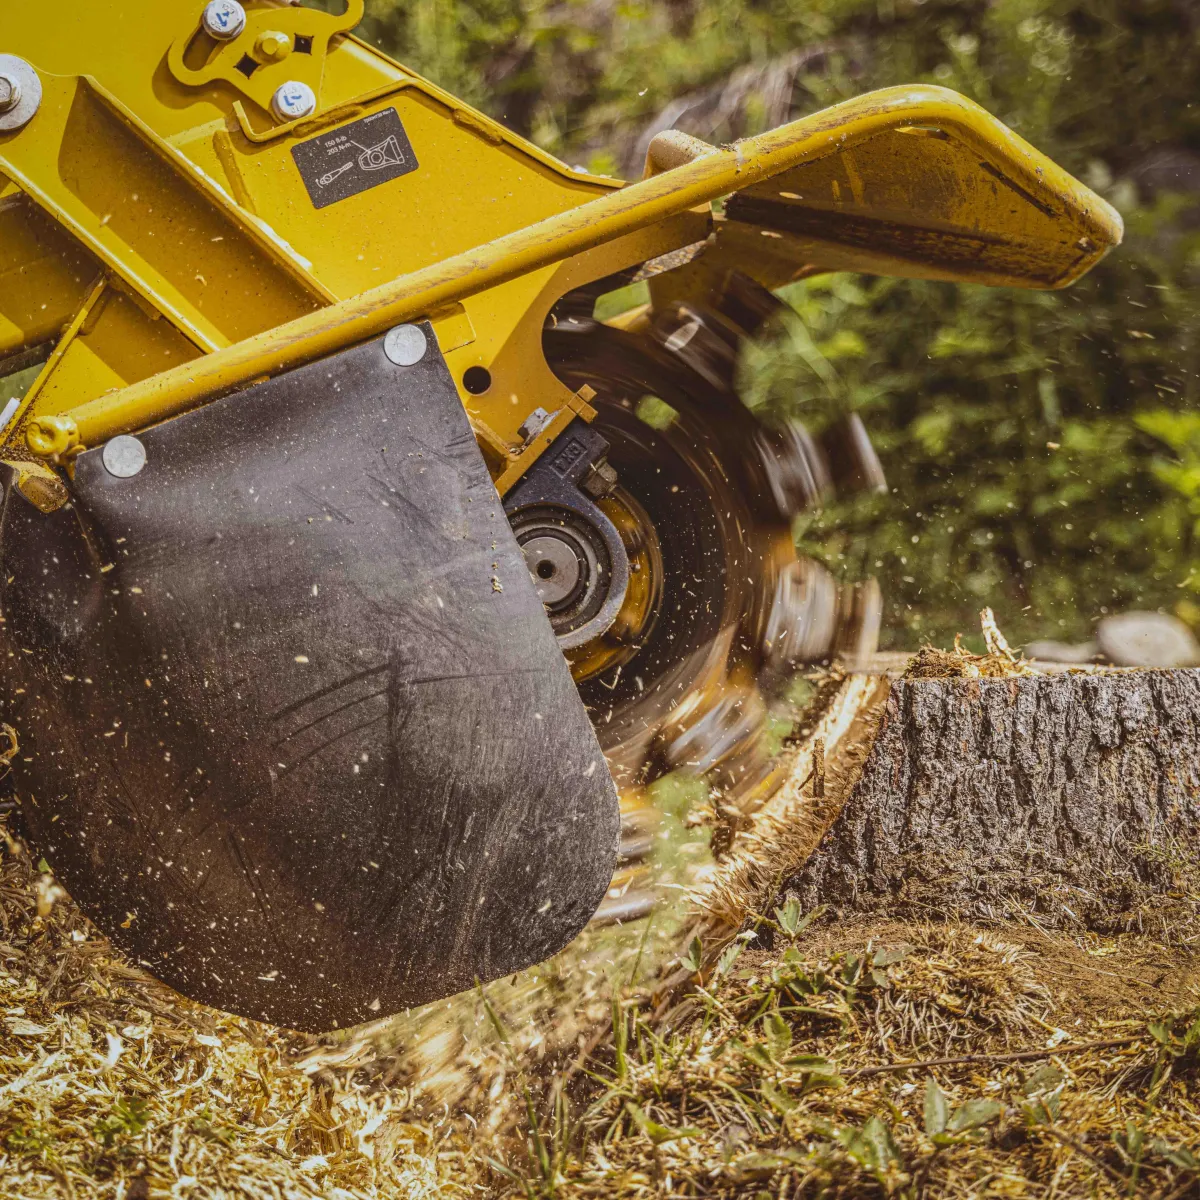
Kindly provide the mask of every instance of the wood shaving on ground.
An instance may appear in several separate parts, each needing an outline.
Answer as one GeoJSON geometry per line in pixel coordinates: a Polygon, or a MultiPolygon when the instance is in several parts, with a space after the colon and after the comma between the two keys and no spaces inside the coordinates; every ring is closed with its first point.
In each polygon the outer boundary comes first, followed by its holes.
{"type": "Polygon", "coordinates": [[[185,1000],[118,955],[8,834],[0,874],[0,1199],[5,1200],[155,1200],[159,1197],[265,1200],[375,1200],[379,1197],[448,1198],[472,1193],[459,1166],[468,1154],[461,1135],[449,1121],[411,1121],[406,1089],[373,1090],[356,1085],[346,1073],[306,1072],[297,1060],[308,1039],[210,1010],[185,1000]]]}

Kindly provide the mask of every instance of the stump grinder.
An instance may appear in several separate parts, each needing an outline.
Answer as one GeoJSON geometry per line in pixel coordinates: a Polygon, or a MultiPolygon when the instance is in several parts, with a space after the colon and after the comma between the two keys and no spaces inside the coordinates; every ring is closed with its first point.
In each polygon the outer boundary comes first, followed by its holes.
{"type": "Polygon", "coordinates": [[[365,0],[346,0],[344,13],[257,0],[69,0],[55,7],[0,5],[0,375],[2,712],[21,738],[11,773],[23,831],[82,906],[115,944],[189,998],[305,1031],[348,1026],[453,994],[552,956],[590,921],[638,916],[638,893],[610,896],[613,878],[647,851],[638,789],[671,768],[705,774],[731,803],[750,803],[771,783],[761,739],[765,709],[798,665],[871,649],[881,609],[875,583],[842,584],[794,548],[793,518],[834,491],[884,487],[879,463],[853,414],[820,431],[759,420],[736,394],[738,350],[783,308],[773,288],[834,270],[1034,288],[1067,286],[1121,239],[1114,209],[969,100],[936,86],[889,87],[722,148],[669,129],[650,141],[642,179],[627,184],[571,168],[352,36],[365,0]],[[640,303],[606,319],[605,297],[637,283],[640,303]]]}

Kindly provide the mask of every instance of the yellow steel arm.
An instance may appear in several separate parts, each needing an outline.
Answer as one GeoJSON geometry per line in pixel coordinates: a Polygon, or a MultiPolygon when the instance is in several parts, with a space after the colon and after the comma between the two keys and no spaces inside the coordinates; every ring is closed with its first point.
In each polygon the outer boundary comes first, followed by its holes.
{"type": "Polygon", "coordinates": [[[0,357],[62,337],[57,351],[3,434],[11,458],[32,452],[48,458],[154,422],[417,317],[430,317],[496,477],[514,480],[543,445],[523,447],[517,430],[532,408],[587,411],[549,371],[539,346],[545,315],[565,290],[704,240],[705,253],[653,282],[656,302],[711,288],[736,267],[770,287],[820,269],[849,269],[1035,287],[1063,287],[1120,239],[1120,219],[1110,207],[968,99],[935,87],[888,88],[720,150],[675,133],[658,142],[645,180],[625,186],[573,170],[346,34],[361,0],[338,16],[267,0],[247,0],[244,29],[228,39],[209,36],[197,0],[73,0],[70,18],[52,30],[30,5],[0,9],[0,53],[22,56],[42,87],[41,109],[22,127],[0,131],[0,268],[16,286],[0,302],[0,357]],[[318,194],[336,175],[302,179],[301,157],[341,137],[367,155],[372,145],[353,142],[362,122],[387,121],[409,145],[374,151],[404,165],[398,177],[328,203],[318,194]],[[281,80],[310,89],[311,111],[292,119],[274,103],[281,80]],[[486,368],[492,385],[476,395],[461,382],[470,367],[486,368]],[[710,202],[729,196],[725,215],[714,219],[710,202]]]}
{"type": "MultiPolygon", "coordinates": [[[[977,193],[969,210],[979,246],[1001,249],[985,266],[989,281],[1029,286],[1062,286],[1082,274],[1120,238],[1121,222],[1114,210],[969,100],[941,88],[895,88],[869,95],[694,160],[313,313],[71,411],[80,439],[87,445],[181,411],[259,378],[309,361],[455,303],[712,200],[780,178],[788,182],[810,164],[843,163],[855,148],[887,134],[899,134],[915,156],[905,169],[915,176],[928,146],[942,147],[941,139],[900,133],[911,128],[933,128],[974,156],[974,168],[994,180],[1001,171],[1014,186],[994,191],[999,202],[988,206],[977,193]],[[1052,225],[1054,237],[1047,237],[1042,225],[1052,225]]],[[[927,198],[915,187],[906,215],[911,229],[922,212],[911,204],[927,198]]],[[[934,222],[948,223],[932,204],[924,210],[934,222]]]]}

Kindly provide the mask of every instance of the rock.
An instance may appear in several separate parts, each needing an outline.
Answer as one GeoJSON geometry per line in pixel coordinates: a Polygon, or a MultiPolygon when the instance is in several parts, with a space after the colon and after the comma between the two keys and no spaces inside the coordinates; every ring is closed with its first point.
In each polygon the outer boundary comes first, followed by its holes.
{"type": "Polygon", "coordinates": [[[1097,625],[1096,636],[1100,652],[1114,665],[1164,668],[1182,668],[1200,664],[1200,645],[1187,625],[1175,617],[1159,613],[1134,611],[1107,617],[1097,625]]]}
{"type": "Polygon", "coordinates": [[[1032,642],[1023,648],[1026,658],[1048,662],[1081,664],[1093,662],[1096,658],[1099,651],[1098,644],[1094,641],[1076,644],[1067,643],[1050,640],[1032,642]]]}

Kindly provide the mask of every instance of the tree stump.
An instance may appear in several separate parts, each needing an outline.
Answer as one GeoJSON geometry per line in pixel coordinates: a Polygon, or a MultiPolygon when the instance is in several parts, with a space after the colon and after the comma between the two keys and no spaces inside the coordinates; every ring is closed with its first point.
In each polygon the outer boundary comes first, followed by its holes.
{"type": "Polygon", "coordinates": [[[1195,908],[1196,840],[1200,819],[1200,669],[1014,675],[1007,678],[907,678],[893,681],[859,773],[811,855],[783,884],[808,910],[822,904],[845,911],[885,911],[894,915],[1028,920],[1041,925],[1085,927],[1108,932],[1144,923],[1158,901],[1195,908]]]}

